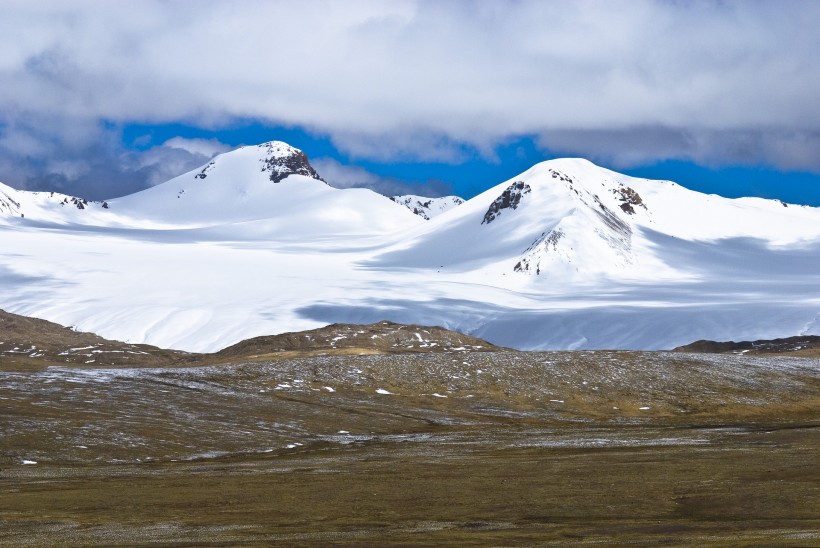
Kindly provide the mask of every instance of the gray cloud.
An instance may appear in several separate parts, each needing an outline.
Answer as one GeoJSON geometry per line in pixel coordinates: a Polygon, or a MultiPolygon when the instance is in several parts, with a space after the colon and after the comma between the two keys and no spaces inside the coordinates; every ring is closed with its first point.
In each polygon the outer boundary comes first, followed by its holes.
{"type": "Polygon", "coordinates": [[[53,0],[26,3],[10,0],[0,10],[0,169],[16,165],[24,177],[63,176],[66,181],[103,176],[105,169],[86,165],[91,151],[104,150],[100,159],[119,160],[106,141],[113,136],[100,124],[181,122],[211,128],[240,118],[301,127],[327,137],[353,158],[460,161],[466,146],[491,156],[493,147],[513,136],[536,135],[544,144],[581,155],[608,158],[616,165],[683,157],[704,163],[751,162],[819,172],[820,86],[820,3],[809,0],[693,2],[643,1],[451,1],[222,1],[68,2],[53,0]]]}
{"type": "Polygon", "coordinates": [[[659,127],[632,127],[624,129],[594,130],[559,130],[546,132],[539,137],[540,145],[562,155],[579,155],[617,168],[631,168],[663,159],[694,161],[707,167],[717,167],[725,165],[771,166],[785,170],[820,171],[820,131],[810,132],[799,132],[780,130],[767,131],[759,129],[746,131],[686,129],[678,129],[659,127]]]}
{"type": "Polygon", "coordinates": [[[36,191],[52,190],[93,199],[106,199],[139,191],[202,165],[214,156],[232,148],[215,140],[189,139],[174,138],[144,150],[130,150],[122,147],[120,133],[94,121],[85,119],[68,120],[64,118],[46,119],[37,115],[24,122],[17,121],[4,127],[0,139],[0,181],[18,188],[36,191]]]}
{"type": "Polygon", "coordinates": [[[132,154],[131,161],[136,163],[138,172],[143,173],[147,184],[154,185],[162,183],[180,174],[196,168],[209,161],[213,156],[225,152],[233,148],[214,139],[187,139],[175,137],[158,146],[153,147],[138,155],[132,154]]]}
{"type": "Polygon", "coordinates": [[[452,194],[452,186],[444,181],[433,180],[422,182],[408,182],[379,176],[360,167],[343,164],[334,159],[325,157],[310,160],[312,165],[328,184],[336,188],[368,188],[386,196],[392,196],[412,194],[430,197],[438,197],[452,194]]]}

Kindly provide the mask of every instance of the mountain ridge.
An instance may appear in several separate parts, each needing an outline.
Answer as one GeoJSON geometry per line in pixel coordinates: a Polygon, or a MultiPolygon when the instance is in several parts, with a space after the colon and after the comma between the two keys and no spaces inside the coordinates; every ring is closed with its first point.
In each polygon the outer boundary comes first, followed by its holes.
{"type": "Polygon", "coordinates": [[[373,323],[384,319],[404,324],[436,324],[507,347],[530,349],[621,348],[642,349],[672,348],[699,339],[759,339],[820,332],[820,307],[817,257],[820,252],[820,209],[761,199],[731,199],[697,193],[670,182],[629,177],[576,158],[545,161],[428,220],[388,198],[365,189],[337,189],[310,175],[308,160],[283,143],[272,142],[224,153],[205,165],[145,191],[82,210],[60,204],[53,222],[2,215],[0,234],[6,253],[0,257],[0,306],[102,334],[109,338],[193,351],[214,351],[249,337],[310,329],[333,323],[373,323]]]}

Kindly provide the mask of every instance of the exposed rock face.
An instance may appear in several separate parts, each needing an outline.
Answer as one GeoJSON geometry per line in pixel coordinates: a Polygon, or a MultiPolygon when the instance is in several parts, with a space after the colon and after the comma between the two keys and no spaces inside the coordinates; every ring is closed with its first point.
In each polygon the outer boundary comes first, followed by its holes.
{"type": "Polygon", "coordinates": [[[531,192],[531,187],[527,184],[521,181],[516,181],[509,186],[490,206],[483,219],[481,224],[488,224],[497,218],[504,209],[516,209],[521,202],[523,196],[531,192]]]}
{"type": "MultiPolygon", "coordinates": [[[[325,182],[310,164],[305,153],[281,141],[273,141],[256,146],[261,152],[259,160],[261,171],[269,174],[270,180],[274,183],[278,183],[293,174],[301,175],[325,182]]],[[[216,161],[212,160],[198,173],[193,176],[198,179],[206,179],[210,171],[214,169],[216,161]]]]}
{"type": "Polygon", "coordinates": [[[261,170],[269,173],[270,180],[275,183],[279,183],[289,176],[294,174],[306,176],[317,180],[324,181],[310,164],[306,155],[302,151],[281,142],[275,141],[259,145],[259,148],[265,151],[265,157],[259,160],[262,165],[261,170]]]}
{"type": "Polygon", "coordinates": [[[625,212],[631,215],[635,215],[635,207],[640,207],[647,209],[640,196],[634,189],[622,185],[618,188],[612,191],[617,195],[621,201],[620,208],[625,212]]]}

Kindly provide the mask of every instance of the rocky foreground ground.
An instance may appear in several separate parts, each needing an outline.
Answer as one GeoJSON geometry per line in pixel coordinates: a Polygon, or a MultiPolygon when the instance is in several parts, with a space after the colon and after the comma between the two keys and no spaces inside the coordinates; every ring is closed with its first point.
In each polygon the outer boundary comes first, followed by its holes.
{"type": "Polygon", "coordinates": [[[54,326],[17,320],[14,333],[7,316],[0,360],[0,546],[89,545],[200,546],[444,544],[543,545],[635,543],[668,545],[803,546],[820,543],[820,360],[802,357],[623,352],[515,352],[429,328],[395,325],[345,326],[251,342],[219,355],[192,355],[99,340],[54,326]]]}

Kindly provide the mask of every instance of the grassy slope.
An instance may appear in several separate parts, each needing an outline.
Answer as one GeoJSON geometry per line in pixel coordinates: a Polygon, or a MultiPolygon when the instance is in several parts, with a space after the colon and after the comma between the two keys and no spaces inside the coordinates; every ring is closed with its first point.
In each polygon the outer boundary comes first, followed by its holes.
{"type": "MultiPolygon", "coordinates": [[[[260,546],[272,543],[294,545],[546,544],[776,545],[801,546],[820,543],[820,365],[814,359],[629,352],[484,352],[467,349],[464,340],[424,348],[430,353],[395,353],[402,346],[422,344],[411,326],[409,339],[369,336],[398,330],[390,324],[379,332],[353,325],[313,333],[315,346],[274,344],[252,346],[236,353],[246,358],[210,357],[196,366],[151,368],[102,368],[73,363],[51,368],[10,366],[0,372],[0,546],[91,545],[260,546]],[[363,350],[362,341],[381,339],[390,344],[363,350]],[[440,351],[446,344],[463,350],[440,351]]],[[[109,344],[59,327],[60,340],[49,350],[61,360],[60,345],[109,344]]],[[[35,321],[12,329],[45,347],[53,326],[35,321]]],[[[14,358],[2,357],[42,363],[44,358],[14,358]]]]}

